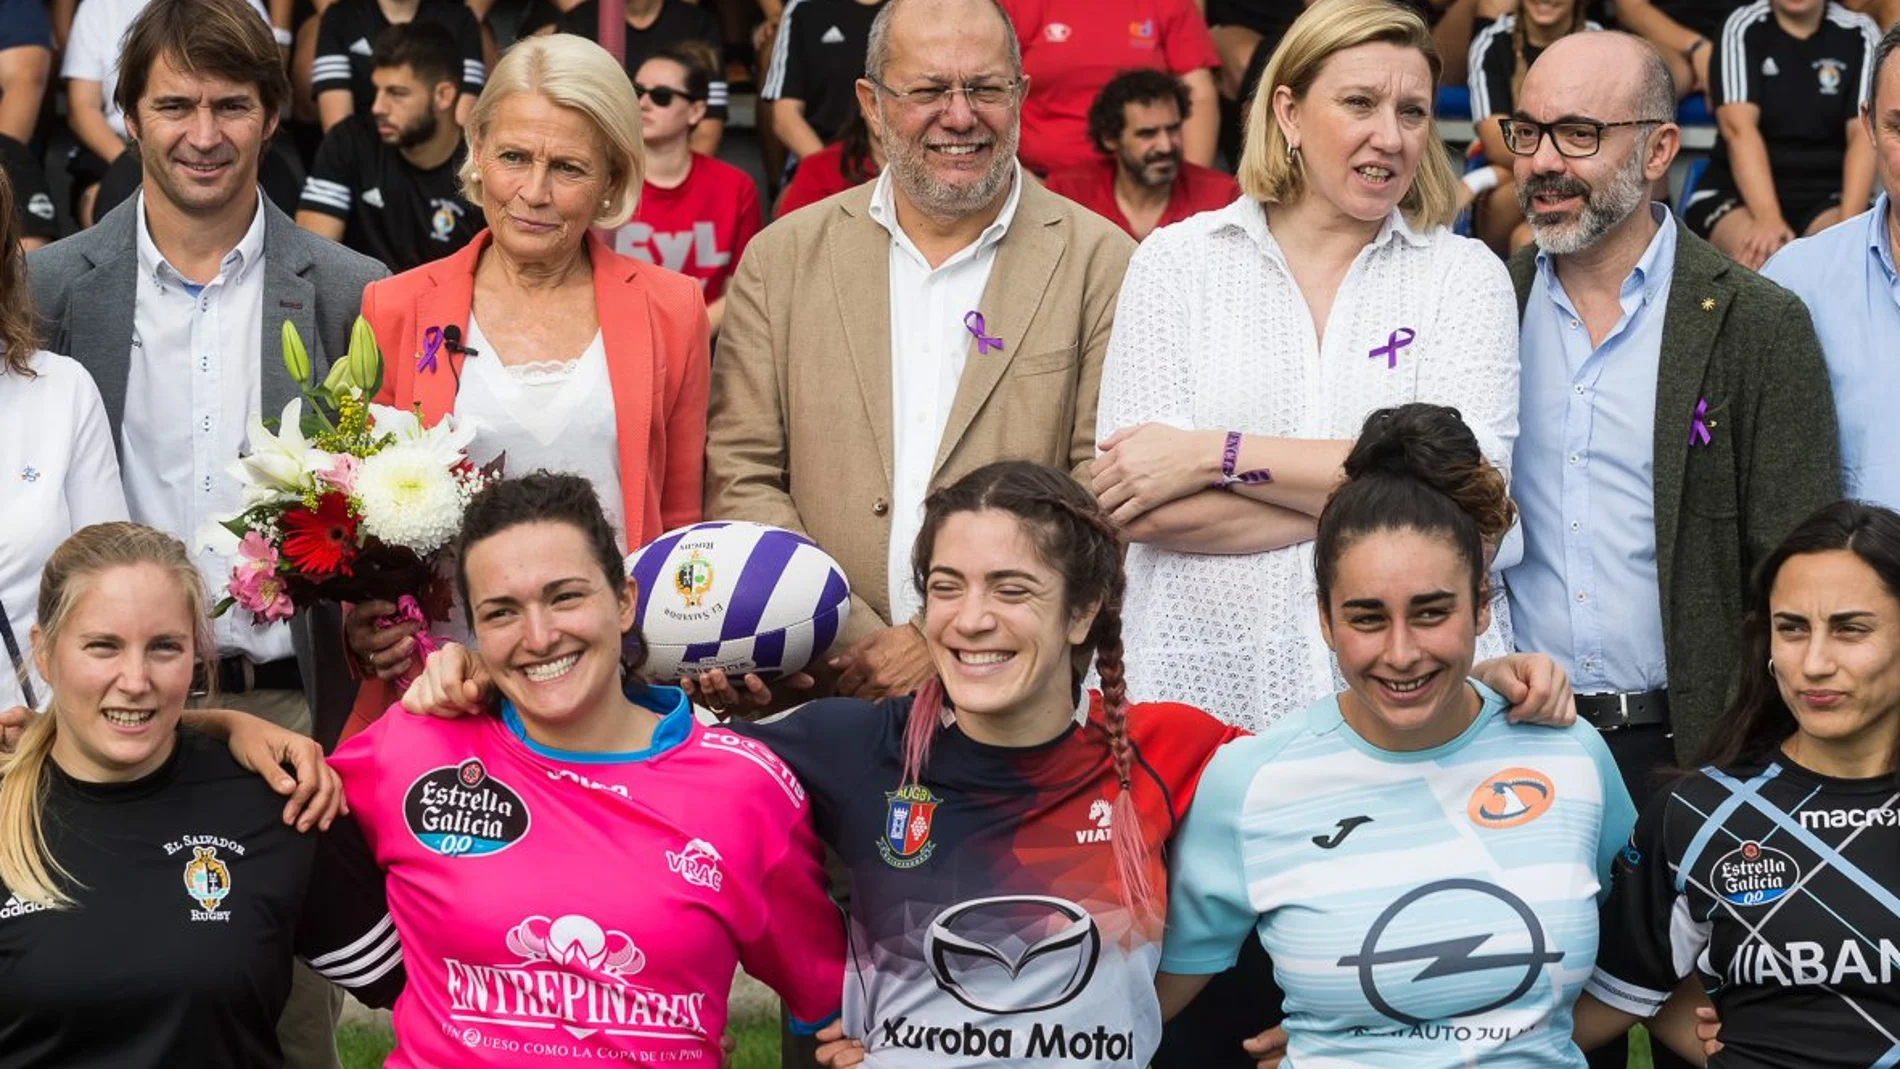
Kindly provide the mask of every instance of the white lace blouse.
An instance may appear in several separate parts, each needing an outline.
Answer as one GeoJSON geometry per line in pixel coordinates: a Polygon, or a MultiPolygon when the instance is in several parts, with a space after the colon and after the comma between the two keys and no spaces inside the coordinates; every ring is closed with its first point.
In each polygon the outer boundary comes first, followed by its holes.
{"type": "MultiPolygon", "coordinates": [[[[1244,197],[1232,205],[1158,230],[1140,245],[1127,270],[1103,374],[1098,419],[1099,436],[1142,422],[1305,439],[1352,439],[1372,410],[1418,399],[1455,406],[1472,427],[1486,456],[1507,471],[1518,422],[1517,308],[1506,269],[1482,244],[1442,229],[1414,233],[1396,211],[1348,269],[1331,308],[1323,346],[1317,345],[1308,310],[1258,204],[1244,197]]],[[[1124,615],[1125,662],[1130,699],[1183,701],[1252,732],[1344,685],[1317,626],[1312,542],[1268,552],[1236,555],[1182,553],[1139,544],[1129,547],[1124,615]]],[[[1499,581],[1492,625],[1478,643],[1479,660],[1510,651],[1509,623],[1499,581]]]]}

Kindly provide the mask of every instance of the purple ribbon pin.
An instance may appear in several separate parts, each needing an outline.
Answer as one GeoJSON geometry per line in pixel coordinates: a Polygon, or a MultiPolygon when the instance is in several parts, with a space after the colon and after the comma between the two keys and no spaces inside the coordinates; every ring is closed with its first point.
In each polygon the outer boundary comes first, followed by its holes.
{"type": "Polygon", "coordinates": [[[437,362],[437,354],[442,347],[443,335],[441,328],[432,326],[426,329],[424,335],[424,352],[417,357],[417,372],[435,372],[437,362]]]}
{"type": "Polygon", "coordinates": [[[1411,344],[1415,337],[1415,331],[1408,327],[1400,327],[1390,333],[1386,344],[1370,351],[1368,355],[1372,360],[1384,356],[1387,360],[1388,368],[1396,368],[1399,350],[1411,344]]]}
{"type": "Polygon", "coordinates": [[[1713,441],[1710,426],[1707,419],[1709,405],[1706,398],[1700,398],[1697,403],[1694,413],[1689,440],[1689,446],[1707,446],[1713,441]]]}
{"type": "Polygon", "coordinates": [[[1004,346],[1002,338],[985,334],[986,325],[983,315],[974,309],[964,315],[963,321],[967,329],[977,341],[979,355],[986,355],[991,349],[1002,350],[1004,346]]]}

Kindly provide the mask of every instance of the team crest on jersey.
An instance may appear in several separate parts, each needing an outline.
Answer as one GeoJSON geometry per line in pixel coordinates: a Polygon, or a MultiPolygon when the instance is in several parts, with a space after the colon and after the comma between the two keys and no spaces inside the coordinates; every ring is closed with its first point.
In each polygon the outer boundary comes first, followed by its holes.
{"type": "Polygon", "coordinates": [[[1846,64],[1839,60],[1831,58],[1822,58],[1814,62],[1813,66],[1816,72],[1819,92],[1823,95],[1835,96],[1839,95],[1846,68],[1846,64]]]}
{"type": "Polygon", "coordinates": [[[465,210],[461,205],[446,199],[432,198],[431,203],[434,209],[431,221],[431,238],[439,242],[448,243],[465,210]]]}
{"type": "Polygon", "coordinates": [[[1753,841],[1749,841],[1717,860],[1710,875],[1712,889],[1725,900],[1736,905],[1753,906],[1766,904],[1780,898],[1800,881],[1801,874],[1797,864],[1788,854],[1753,841]]]}
{"type": "Polygon", "coordinates": [[[936,845],[930,838],[935,811],[943,801],[921,785],[909,784],[887,794],[887,812],[884,835],[877,844],[883,860],[891,866],[902,869],[914,868],[932,857],[936,845]]]}
{"type": "Polygon", "coordinates": [[[1491,829],[1505,829],[1527,824],[1546,813],[1555,799],[1555,787],[1547,776],[1535,770],[1521,767],[1511,767],[1499,771],[1486,778],[1474,791],[1468,800],[1467,813],[1470,820],[1479,827],[1491,829]]]}
{"type": "Polygon", "coordinates": [[[712,564],[702,558],[698,550],[694,550],[688,559],[681,562],[675,573],[674,586],[686,608],[698,608],[713,585],[714,575],[712,564]]]}
{"type": "Polygon", "coordinates": [[[403,809],[405,823],[422,846],[441,856],[480,856],[497,853],[524,838],[530,827],[530,812],[521,797],[506,784],[490,776],[480,759],[471,757],[456,765],[434,768],[414,780],[405,795],[403,809]]]}
{"type": "Polygon", "coordinates": [[[232,891],[232,876],[230,866],[218,856],[218,848],[214,846],[195,846],[192,858],[185,866],[183,880],[187,895],[203,908],[190,911],[192,921],[229,921],[230,913],[219,908],[232,891]]]}

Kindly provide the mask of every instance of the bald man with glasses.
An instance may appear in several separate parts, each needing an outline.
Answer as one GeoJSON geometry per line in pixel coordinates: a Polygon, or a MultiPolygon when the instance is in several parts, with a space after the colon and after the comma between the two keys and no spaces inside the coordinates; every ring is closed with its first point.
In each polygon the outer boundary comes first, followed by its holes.
{"type": "Polygon", "coordinates": [[[1510,263],[1522,310],[1520,434],[1514,451],[1513,490],[1522,518],[1523,560],[1505,573],[1518,648],[1548,654],[1569,672],[1581,716],[1600,728],[1639,806],[1657,787],[1655,771],[1694,759],[1720,719],[1739,672],[1766,670],[1733,662],[1745,588],[1752,566],[1800,521],[1841,494],[1835,415],[1820,348],[1807,311],[1794,295],[1737,264],[1683,228],[1649,192],[1666,175],[1679,147],[1673,84],[1662,58],[1640,37],[1603,32],[1570,36],[1551,46],[1525,75],[1517,111],[1500,124],[1513,158],[1518,196],[1536,240],[1510,263]]]}

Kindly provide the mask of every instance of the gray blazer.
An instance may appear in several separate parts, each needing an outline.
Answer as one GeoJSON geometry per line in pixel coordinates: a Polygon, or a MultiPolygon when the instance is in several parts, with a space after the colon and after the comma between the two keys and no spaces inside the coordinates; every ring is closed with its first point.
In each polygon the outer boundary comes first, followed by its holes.
{"type": "MultiPolygon", "coordinates": [[[[116,443],[119,439],[126,401],[138,269],[136,196],[116,207],[91,228],[27,254],[27,274],[47,349],[75,358],[90,372],[100,391],[116,443]]],[[[319,379],[334,359],[344,354],[365,285],[390,273],[381,263],[303,230],[267,199],[261,198],[265,215],[261,398],[264,414],[272,416],[299,393],[282,363],[281,329],[286,318],[295,323],[319,379]]]]}
{"type": "MultiPolygon", "coordinates": [[[[47,349],[73,357],[90,372],[103,398],[114,440],[120,446],[130,364],[138,268],[136,196],[104,215],[93,227],[28,254],[27,273],[47,349]]],[[[294,321],[319,379],[333,360],[345,354],[366,284],[389,275],[385,265],[301,229],[266,198],[260,198],[265,216],[261,391],[263,414],[274,415],[299,393],[282,362],[282,322],[294,321]]],[[[332,745],[354,700],[356,683],[348,668],[339,611],[328,604],[296,615],[291,632],[314,722],[314,736],[332,745]]]]}

